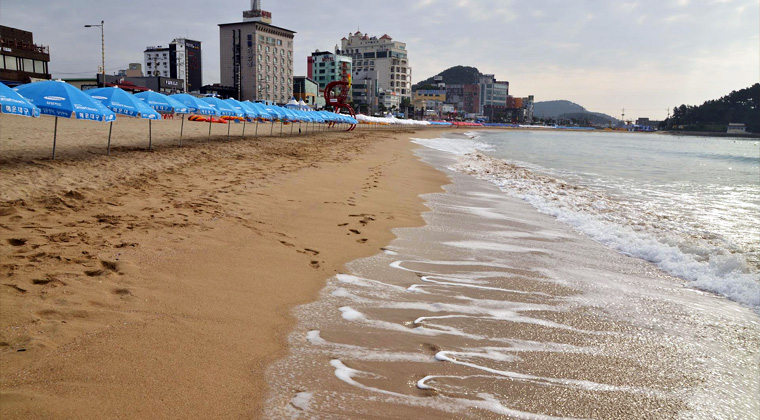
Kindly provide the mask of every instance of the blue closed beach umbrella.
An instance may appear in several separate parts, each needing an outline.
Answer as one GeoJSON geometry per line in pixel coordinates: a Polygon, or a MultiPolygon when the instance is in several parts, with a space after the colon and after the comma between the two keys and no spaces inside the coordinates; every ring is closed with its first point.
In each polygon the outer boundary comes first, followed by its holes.
{"type": "Polygon", "coordinates": [[[37,107],[11,88],[0,82],[0,113],[18,115],[32,117],[40,117],[40,109],[37,107]]]}
{"type": "MultiPolygon", "coordinates": [[[[86,91],[87,94],[100,102],[115,113],[132,117],[154,120],[160,120],[162,115],[147,105],[143,101],[131,94],[117,87],[105,87],[86,91]]],[[[107,151],[107,155],[110,155],[111,134],[113,129],[112,122],[109,130],[109,134],[107,151]]],[[[150,125],[149,121],[149,131],[152,131],[150,125]]]]}
{"type": "Polygon", "coordinates": [[[41,114],[56,116],[54,132],[54,138],[52,159],[55,159],[55,155],[57,135],[57,125],[58,117],[107,122],[115,120],[116,114],[97,101],[74,86],[61,81],[42,81],[19,86],[15,90],[21,95],[40,109],[41,114]]]}

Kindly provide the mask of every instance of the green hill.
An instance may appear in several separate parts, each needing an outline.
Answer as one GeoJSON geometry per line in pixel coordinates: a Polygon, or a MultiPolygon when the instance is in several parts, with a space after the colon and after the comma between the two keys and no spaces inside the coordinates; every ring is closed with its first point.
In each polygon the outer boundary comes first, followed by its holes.
{"type": "Polygon", "coordinates": [[[745,123],[748,132],[760,133],[760,82],[739,91],[734,91],[720,99],[707,101],[699,106],[690,106],[684,105],[674,108],[672,117],[664,122],[666,127],[681,127],[688,131],[710,131],[725,132],[728,123],[745,123]]]}
{"type": "MultiPolygon", "coordinates": [[[[443,71],[437,75],[443,77],[443,82],[447,84],[477,84],[481,75],[480,71],[476,67],[456,66],[443,71]]],[[[420,89],[424,90],[429,89],[435,89],[434,79],[435,75],[412,86],[413,91],[420,89]]]]}

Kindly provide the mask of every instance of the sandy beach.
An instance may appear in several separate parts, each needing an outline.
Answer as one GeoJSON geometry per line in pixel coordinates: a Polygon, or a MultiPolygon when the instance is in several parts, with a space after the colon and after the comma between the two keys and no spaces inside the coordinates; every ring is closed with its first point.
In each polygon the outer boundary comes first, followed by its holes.
{"type": "MultiPolygon", "coordinates": [[[[350,261],[377,253],[393,238],[392,227],[421,225],[424,206],[419,194],[440,191],[446,176],[419,161],[411,152],[410,134],[379,131],[317,133],[291,137],[253,137],[255,127],[248,124],[244,140],[241,125],[233,125],[229,142],[226,125],[214,125],[210,141],[207,124],[184,122],[183,147],[179,147],[180,120],[152,123],[152,151],[148,151],[148,121],[123,118],[114,123],[111,157],[105,155],[109,125],[67,120],[58,121],[57,160],[50,161],[54,118],[31,119],[0,115],[0,266],[0,417],[5,418],[260,418],[267,390],[264,369],[287,352],[287,337],[295,323],[291,310],[297,305],[315,300],[326,281],[350,261]]],[[[280,127],[259,126],[258,134],[276,133],[280,127]]],[[[413,136],[434,135],[434,129],[413,136]]]]}

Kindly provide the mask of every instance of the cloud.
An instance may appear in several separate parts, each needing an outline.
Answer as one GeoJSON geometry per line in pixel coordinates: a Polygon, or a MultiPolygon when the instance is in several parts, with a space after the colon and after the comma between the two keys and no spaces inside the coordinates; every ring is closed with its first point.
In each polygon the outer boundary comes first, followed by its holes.
{"type": "MultiPolygon", "coordinates": [[[[296,30],[294,74],[306,74],[306,57],[316,49],[331,50],[346,35],[357,30],[378,36],[387,34],[407,45],[415,83],[454,65],[469,65],[510,82],[510,90],[520,95],[536,94],[536,100],[569,99],[591,108],[665,109],[677,105],[716,97],[757,82],[760,59],[757,29],[760,25],[760,4],[755,0],[626,0],[622,2],[542,0],[523,2],[512,0],[428,0],[414,1],[388,0],[378,3],[297,0],[279,1],[263,0],[263,7],[274,13],[274,25],[296,30]]],[[[106,66],[109,72],[124,68],[131,62],[141,62],[146,45],[166,45],[177,36],[203,41],[204,83],[219,82],[219,23],[238,22],[249,5],[249,0],[229,0],[212,7],[200,0],[186,0],[169,14],[144,12],[155,8],[154,1],[109,2],[90,0],[51,1],[45,0],[5,1],[0,2],[0,24],[33,31],[36,43],[51,46],[51,69],[57,76],[92,77],[100,64],[100,40],[98,30],[83,28],[83,24],[106,21],[106,66]]]]}

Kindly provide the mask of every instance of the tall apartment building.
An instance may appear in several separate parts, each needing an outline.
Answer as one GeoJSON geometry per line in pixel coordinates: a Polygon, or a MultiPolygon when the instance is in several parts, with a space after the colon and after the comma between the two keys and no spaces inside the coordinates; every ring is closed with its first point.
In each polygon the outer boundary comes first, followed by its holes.
{"type": "Polygon", "coordinates": [[[480,105],[479,112],[485,114],[486,108],[499,107],[506,108],[506,104],[509,90],[509,82],[496,80],[494,75],[489,74],[481,76],[479,81],[480,93],[480,105]]]}
{"type": "Polygon", "coordinates": [[[349,82],[352,71],[352,58],[347,56],[336,54],[326,51],[322,52],[316,51],[307,58],[307,76],[319,84],[319,89],[323,91],[328,84],[334,81],[342,81],[349,82]]]}
{"type": "Polygon", "coordinates": [[[251,0],[251,10],[243,11],[243,22],[219,24],[220,32],[220,66],[221,84],[232,87],[238,100],[269,101],[285,104],[293,95],[293,45],[295,32],[290,30],[271,25],[272,13],[261,10],[260,0],[251,0]]]}
{"type": "Polygon", "coordinates": [[[411,90],[412,70],[409,61],[405,43],[396,41],[386,34],[379,38],[358,32],[342,38],[340,54],[352,57],[353,61],[353,77],[354,88],[353,97],[355,103],[370,104],[373,108],[378,104],[382,104],[387,108],[398,107],[404,97],[411,100],[411,90]]]}
{"type": "Polygon", "coordinates": [[[170,43],[168,47],[147,47],[144,53],[144,66],[146,70],[146,76],[165,77],[184,80],[184,88],[186,92],[199,91],[202,85],[201,42],[182,38],[177,38],[170,43]]]}
{"type": "Polygon", "coordinates": [[[0,26],[0,80],[18,83],[28,83],[34,79],[51,79],[48,67],[50,56],[48,47],[34,44],[32,32],[22,30],[5,26],[0,26]]]}

